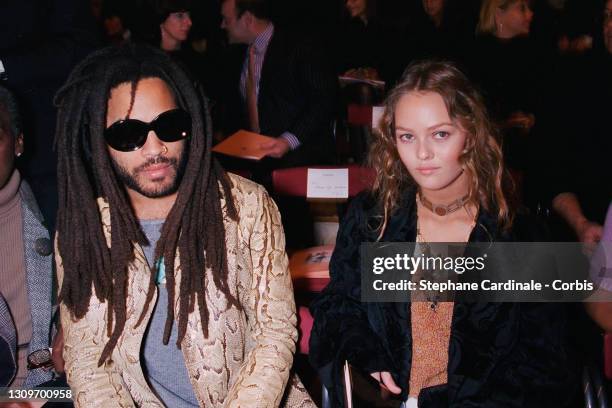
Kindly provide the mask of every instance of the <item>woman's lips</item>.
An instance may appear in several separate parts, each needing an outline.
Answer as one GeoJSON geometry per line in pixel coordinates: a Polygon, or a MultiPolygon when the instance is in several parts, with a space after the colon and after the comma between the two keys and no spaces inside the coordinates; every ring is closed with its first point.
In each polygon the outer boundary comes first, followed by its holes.
{"type": "Polygon", "coordinates": [[[419,167],[415,169],[420,173],[424,175],[429,175],[433,173],[440,168],[438,167],[419,167]]]}

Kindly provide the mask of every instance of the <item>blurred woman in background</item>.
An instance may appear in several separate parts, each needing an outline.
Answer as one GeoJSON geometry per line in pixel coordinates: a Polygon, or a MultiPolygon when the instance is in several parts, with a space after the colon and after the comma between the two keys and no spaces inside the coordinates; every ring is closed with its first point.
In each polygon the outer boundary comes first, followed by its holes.
{"type": "Polygon", "coordinates": [[[548,128],[555,120],[555,112],[551,108],[551,90],[559,84],[552,84],[554,48],[540,48],[530,37],[530,32],[533,13],[527,0],[484,0],[481,6],[476,39],[471,51],[467,53],[466,65],[471,78],[482,90],[493,119],[502,131],[504,156],[518,186],[517,191],[524,204],[535,209],[542,200],[538,178],[542,144],[541,136],[551,132],[548,128]]]}
{"type": "Polygon", "coordinates": [[[141,41],[160,48],[170,54],[174,60],[180,64],[191,76],[197,83],[203,87],[207,95],[215,93],[215,80],[210,59],[205,50],[196,49],[190,37],[193,24],[191,13],[194,7],[192,0],[148,0],[142,12],[142,19],[135,30],[134,37],[136,41],[141,41]]]}
{"type": "Polygon", "coordinates": [[[137,39],[148,43],[171,53],[180,51],[187,40],[192,26],[192,22],[190,13],[192,5],[190,0],[148,0],[143,6],[141,13],[140,23],[137,30],[137,39]]]}

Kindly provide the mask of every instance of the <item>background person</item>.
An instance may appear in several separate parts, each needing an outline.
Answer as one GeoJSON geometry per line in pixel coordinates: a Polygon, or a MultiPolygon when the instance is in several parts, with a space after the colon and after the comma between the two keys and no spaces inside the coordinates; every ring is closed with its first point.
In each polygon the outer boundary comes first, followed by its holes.
{"type": "MultiPolygon", "coordinates": [[[[15,167],[16,161],[24,152],[24,141],[21,118],[14,95],[4,87],[0,85],[0,362],[1,386],[22,387],[27,388],[34,387],[51,380],[53,376],[49,368],[28,368],[27,358],[32,352],[49,349],[54,331],[52,321],[53,312],[52,291],[53,270],[52,265],[52,246],[48,232],[34,196],[28,184],[15,167]]],[[[55,339],[54,363],[57,371],[63,371],[63,362],[61,356],[61,330],[55,339]]]]}
{"type": "Polygon", "coordinates": [[[612,76],[608,74],[612,69],[612,0],[606,0],[601,17],[601,30],[603,41],[595,47],[593,51],[568,66],[563,76],[567,83],[555,96],[558,101],[559,117],[563,118],[550,145],[557,148],[553,150],[557,159],[555,165],[551,166],[549,176],[553,196],[552,207],[571,229],[571,235],[588,246],[592,250],[601,238],[607,209],[612,199],[612,174],[607,165],[612,147],[612,135],[608,126],[609,102],[612,98],[612,76]]]}

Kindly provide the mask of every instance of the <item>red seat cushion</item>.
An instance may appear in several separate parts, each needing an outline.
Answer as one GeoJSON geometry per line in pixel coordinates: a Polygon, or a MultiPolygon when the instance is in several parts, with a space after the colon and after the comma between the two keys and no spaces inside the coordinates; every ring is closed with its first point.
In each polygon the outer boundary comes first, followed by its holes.
{"type": "Polygon", "coordinates": [[[606,333],[604,339],[604,355],[605,375],[608,380],[612,380],[612,333],[606,333]]]}
{"type": "Polygon", "coordinates": [[[309,341],[310,335],[313,325],[313,318],[308,308],[304,306],[299,306],[298,309],[299,331],[299,335],[298,352],[302,354],[308,354],[309,350],[309,341]]]}

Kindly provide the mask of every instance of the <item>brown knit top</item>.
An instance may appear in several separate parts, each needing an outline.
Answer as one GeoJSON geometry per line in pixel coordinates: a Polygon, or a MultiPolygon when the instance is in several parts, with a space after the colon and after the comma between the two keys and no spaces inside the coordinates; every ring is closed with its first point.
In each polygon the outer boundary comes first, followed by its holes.
{"type": "MultiPolygon", "coordinates": [[[[421,389],[447,383],[448,379],[447,371],[449,354],[449,345],[454,306],[454,302],[440,302],[436,303],[419,301],[421,302],[411,302],[412,346],[412,361],[409,382],[409,397],[418,398],[421,389]]],[[[425,242],[417,227],[417,242],[425,242]]],[[[475,220],[471,226],[470,232],[475,225],[475,220]]]]}
{"type": "Polygon", "coordinates": [[[412,361],[409,385],[409,396],[417,398],[422,388],[443,384],[447,382],[448,351],[454,302],[440,302],[433,309],[430,302],[412,302],[411,307],[412,333],[412,361]]]}

